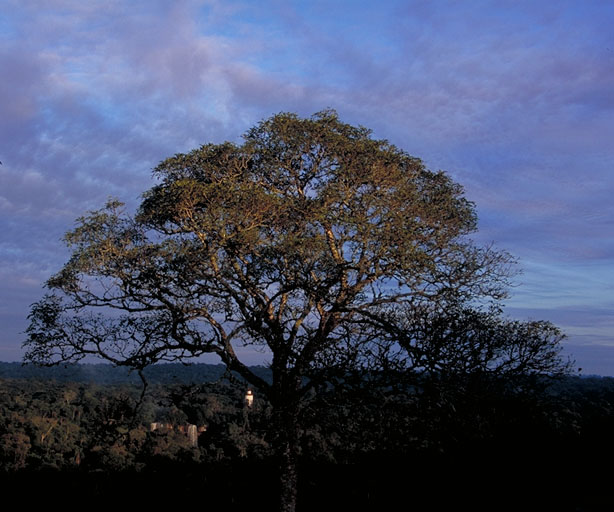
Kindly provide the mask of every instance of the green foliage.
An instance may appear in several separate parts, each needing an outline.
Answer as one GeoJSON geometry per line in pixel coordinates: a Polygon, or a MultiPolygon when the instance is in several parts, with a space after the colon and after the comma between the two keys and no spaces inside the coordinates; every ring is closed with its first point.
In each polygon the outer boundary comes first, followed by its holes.
{"type": "Polygon", "coordinates": [[[259,400],[248,411],[244,401],[245,387],[221,383],[196,386],[188,382],[171,386],[152,385],[144,401],[139,400],[141,391],[136,385],[107,386],[69,382],[60,383],[26,379],[2,379],[0,390],[0,458],[3,471],[47,469],[66,470],[141,471],[175,464],[230,460],[236,457],[261,459],[268,455],[268,445],[264,438],[269,413],[265,404],[259,400]],[[193,447],[186,433],[187,423],[207,428],[200,433],[198,446],[193,447]],[[150,426],[155,420],[175,427],[152,432],[150,426]]]}
{"type": "Polygon", "coordinates": [[[323,111],[306,120],[291,114],[280,114],[264,121],[246,133],[244,144],[206,145],[189,153],[171,157],[155,168],[160,183],[145,193],[138,215],[128,216],[116,200],[80,219],[77,227],[65,236],[74,253],[62,270],[47,282],[50,293],[31,308],[26,360],[41,363],[76,361],[93,354],[119,365],[140,368],[157,361],[173,361],[212,352],[275,401],[281,392],[276,383],[285,387],[320,368],[352,364],[388,329],[388,314],[421,305],[465,301],[496,300],[504,295],[512,261],[506,253],[476,246],[467,236],[477,229],[474,205],[463,197],[463,188],[442,172],[431,172],[418,160],[384,140],[373,139],[369,130],[342,123],[333,111],[323,111]],[[243,344],[263,345],[273,353],[274,389],[247,368],[234,350],[243,344]]]}

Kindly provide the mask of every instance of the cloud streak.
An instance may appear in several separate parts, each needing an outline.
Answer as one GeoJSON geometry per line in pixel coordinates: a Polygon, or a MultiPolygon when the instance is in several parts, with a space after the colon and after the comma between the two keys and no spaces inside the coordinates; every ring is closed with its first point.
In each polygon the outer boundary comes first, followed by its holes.
{"type": "Polygon", "coordinates": [[[0,276],[6,284],[0,295],[0,360],[17,355],[29,303],[39,298],[41,282],[62,263],[67,254],[59,240],[78,215],[102,205],[108,196],[119,197],[133,207],[152,182],[151,170],[162,158],[208,143],[235,140],[257,121],[281,110],[307,115],[327,107],[336,108],[345,121],[374,128],[375,134],[422,158],[430,168],[446,170],[466,187],[468,197],[476,202],[481,223],[480,240],[493,240],[519,257],[526,273],[513,307],[518,315],[536,308],[564,321],[570,308],[587,322],[568,323],[578,340],[590,330],[591,343],[614,343],[607,333],[613,323],[604,310],[611,306],[614,259],[612,190],[614,186],[612,139],[614,128],[614,8],[609,2],[407,1],[363,2],[195,1],[8,1],[0,28],[0,161],[0,229],[0,276]],[[590,307],[600,312],[597,331],[591,329],[590,307]]]}

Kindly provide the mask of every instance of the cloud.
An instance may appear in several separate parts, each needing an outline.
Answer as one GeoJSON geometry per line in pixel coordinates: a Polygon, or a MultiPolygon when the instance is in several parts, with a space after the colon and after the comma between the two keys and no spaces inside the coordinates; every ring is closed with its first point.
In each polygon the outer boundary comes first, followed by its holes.
{"type": "MultiPolygon", "coordinates": [[[[584,305],[611,304],[606,297],[614,261],[614,243],[611,236],[614,213],[610,193],[614,185],[612,141],[614,111],[614,34],[611,30],[614,7],[606,2],[452,2],[400,1],[280,2],[124,0],[43,0],[27,2],[8,0],[0,27],[0,141],[0,228],[5,235],[0,246],[0,273],[11,281],[10,291],[0,292],[0,303],[13,304],[10,297],[22,294],[21,308],[38,297],[31,284],[58,268],[66,254],[58,239],[84,211],[100,207],[109,195],[119,197],[133,206],[152,183],[151,170],[161,159],[212,141],[235,140],[258,120],[283,110],[309,115],[326,107],[336,108],[344,121],[365,126],[422,159],[430,168],[446,170],[466,187],[468,197],[476,202],[481,224],[478,240],[493,241],[520,257],[526,280],[514,307],[577,307],[581,318],[584,305]]],[[[5,325],[16,325],[17,308],[5,325]]]]}

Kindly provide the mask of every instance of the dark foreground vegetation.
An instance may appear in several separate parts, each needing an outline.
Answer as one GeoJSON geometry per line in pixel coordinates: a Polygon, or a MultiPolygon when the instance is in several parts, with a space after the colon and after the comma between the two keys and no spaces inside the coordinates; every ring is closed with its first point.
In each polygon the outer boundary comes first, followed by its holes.
{"type": "MultiPolygon", "coordinates": [[[[305,428],[300,453],[299,510],[384,510],[401,505],[401,510],[453,510],[462,505],[477,510],[610,510],[614,505],[611,489],[611,464],[614,454],[614,378],[566,377],[553,382],[537,381],[495,382],[482,379],[447,381],[431,379],[402,395],[371,385],[347,387],[346,391],[316,396],[303,411],[305,428]]],[[[41,369],[0,364],[0,460],[4,501],[17,497],[22,504],[61,504],[70,508],[95,505],[174,506],[196,505],[209,510],[271,510],[277,508],[277,474],[270,443],[271,406],[259,395],[249,407],[245,401],[246,383],[225,375],[221,367],[210,365],[163,365],[150,368],[148,391],[143,399],[138,378],[105,365],[41,369]],[[180,426],[190,424],[205,428],[194,446],[180,426]],[[152,422],[171,424],[176,428],[151,430],[152,422]]]]}

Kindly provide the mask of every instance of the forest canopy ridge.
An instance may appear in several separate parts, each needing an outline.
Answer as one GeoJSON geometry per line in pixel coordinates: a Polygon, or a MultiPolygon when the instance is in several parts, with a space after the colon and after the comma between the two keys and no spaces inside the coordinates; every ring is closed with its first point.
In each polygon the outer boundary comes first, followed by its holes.
{"type": "MultiPolygon", "coordinates": [[[[79,383],[91,383],[105,385],[134,384],[138,385],[142,384],[138,373],[124,367],[116,367],[107,363],[78,363],[47,367],[31,364],[24,364],[16,362],[0,362],[0,379],[17,379],[50,380],[62,383],[74,382],[79,383]]],[[[199,363],[188,365],[176,363],[162,363],[148,367],[143,372],[148,382],[152,384],[186,384],[214,382],[220,380],[226,372],[225,366],[221,364],[199,363]]],[[[266,368],[256,366],[254,370],[266,374],[266,368]]]]}

